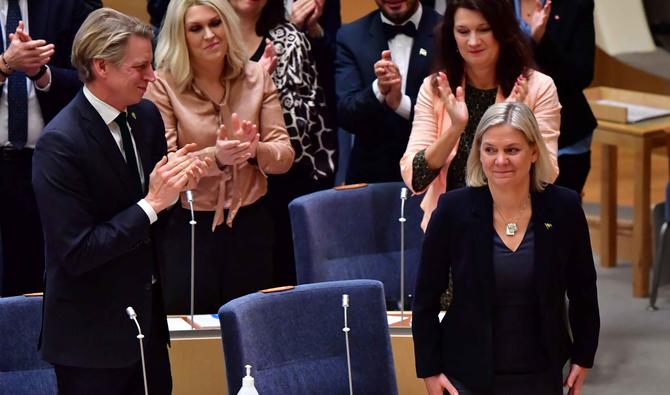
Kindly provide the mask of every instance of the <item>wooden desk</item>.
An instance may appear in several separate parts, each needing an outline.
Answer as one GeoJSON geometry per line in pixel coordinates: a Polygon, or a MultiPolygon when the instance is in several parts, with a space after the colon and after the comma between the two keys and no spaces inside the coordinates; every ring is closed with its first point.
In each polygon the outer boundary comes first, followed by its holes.
{"type": "MultiPolygon", "coordinates": [[[[228,395],[221,336],[220,331],[216,330],[200,330],[171,332],[171,347],[169,351],[171,365],[174,395],[228,395]]],[[[421,379],[416,378],[414,360],[412,335],[409,327],[392,325],[389,329],[399,395],[416,395],[425,393],[425,387],[421,379]]]]}
{"type": "MultiPolygon", "coordinates": [[[[601,264],[606,267],[616,266],[617,208],[617,154],[618,148],[631,149],[634,155],[633,228],[632,274],[633,296],[638,297],[647,297],[649,290],[649,272],[651,265],[650,182],[650,157],[652,148],[666,145],[666,130],[670,130],[670,115],[633,124],[628,124],[598,120],[598,125],[594,137],[594,143],[602,144],[601,173],[601,195],[600,252],[601,264]]],[[[615,89],[616,100],[649,105],[659,107],[670,108],[670,97],[615,89]]]]}

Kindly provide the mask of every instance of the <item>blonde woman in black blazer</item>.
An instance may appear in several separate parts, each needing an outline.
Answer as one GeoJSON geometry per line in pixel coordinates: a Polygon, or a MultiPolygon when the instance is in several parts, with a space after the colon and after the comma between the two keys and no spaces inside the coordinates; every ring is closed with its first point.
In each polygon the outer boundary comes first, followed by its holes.
{"type": "Polygon", "coordinates": [[[595,272],[587,224],[577,195],[573,191],[544,183],[550,173],[549,156],[532,113],[523,103],[501,103],[488,108],[479,124],[467,165],[467,188],[451,191],[442,196],[427,228],[417,282],[413,316],[413,329],[417,375],[425,380],[428,394],[497,394],[562,394],[562,369],[567,360],[571,361],[570,371],[564,382],[573,395],[578,395],[588,370],[592,366],[598,342],[599,320],[595,272]],[[447,287],[450,269],[453,277],[454,299],[445,317],[439,321],[440,296],[447,287]]]}

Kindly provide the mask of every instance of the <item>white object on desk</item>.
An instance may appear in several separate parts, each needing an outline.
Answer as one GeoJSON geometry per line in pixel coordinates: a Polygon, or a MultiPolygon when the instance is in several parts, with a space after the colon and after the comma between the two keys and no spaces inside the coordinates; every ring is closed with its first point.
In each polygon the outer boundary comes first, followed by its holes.
{"type": "Polygon", "coordinates": [[[670,115],[670,110],[662,108],[640,105],[606,99],[601,99],[596,101],[596,104],[625,108],[627,116],[627,123],[632,123],[663,116],[670,115]]]}
{"type": "Polygon", "coordinates": [[[251,375],[251,365],[245,365],[246,372],[246,376],[242,380],[242,386],[236,395],[259,395],[254,385],[254,379],[251,375]]]}

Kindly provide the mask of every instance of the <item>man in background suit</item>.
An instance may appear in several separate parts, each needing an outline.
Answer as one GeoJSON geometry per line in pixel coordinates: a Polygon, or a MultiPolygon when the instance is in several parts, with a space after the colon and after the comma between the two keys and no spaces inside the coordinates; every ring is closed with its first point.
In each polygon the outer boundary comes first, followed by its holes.
{"type": "Polygon", "coordinates": [[[75,33],[90,11],[100,6],[100,1],[66,0],[0,0],[0,22],[3,34],[0,64],[0,141],[0,232],[2,236],[1,252],[3,264],[0,288],[0,295],[7,296],[43,290],[44,260],[43,237],[31,182],[31,165],[33,150],[43,128],[66,103],[70,101],[81,85],[70,63],[70,50],[75,33]]]}
{"type": "Polygon", "coordinates": [[[341,127],[355,136],[346,177],[347,183],[401,181],[399,161],[406,147],[411,127],[414,105],[419,88],[424,78],[429,75],[432,58],[433,28],[440,16],[431,8],[422,7],[418,0],[391,1],[387,0],[376,0],[379,9],[341,28],[337,36],[336,75],[336,90],[338,102],[338,118],[341,127]]]}
{"type": "Polygon", "coordinates": [[[54,364],[60,394],[143,394],[142,366],[136,328],[125,311],[129,305],[135,309],[143,332],[149,392],[153,394],[171,394],[170,366],[166,346],[169,340],[161,293],[160,266],[157,260],[156,246],[160,233],[158,214],[176,201],[181,190],[194,185],[210,164],[188,155],[195,147],[187,146],[167,158],[163,124],[158,108],[142,97],[149,83],[155,79],[152,67],[151,27],[107,7],[91,12],[74,39],[72,60],[85,86],[67,106],[46,126],[34,154],[33,183],[44,229],[46,261],[46,284],[41,344],[41,353],[44,359],[54,364]]]}

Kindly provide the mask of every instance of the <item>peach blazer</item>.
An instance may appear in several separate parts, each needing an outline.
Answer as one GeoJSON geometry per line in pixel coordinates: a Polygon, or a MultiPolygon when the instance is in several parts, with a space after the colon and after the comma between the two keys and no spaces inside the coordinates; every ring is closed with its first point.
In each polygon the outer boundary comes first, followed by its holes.
{"type": "MultiPolygon", "coordinates": [[[[229,125],[232,113],[237,113],[241,119],[250,121],[258,126],[260,137],[255,160],[232,166],[226,166],[221,170],[215,167],[201,180],[194,192],[194,210],[215,212],[212,230],[223,222],[225,209],[229,210],[225,224],[232,227],[233,219],[240,207],[252,204],[267,193],[267,174],[279,174],[287,172],[293,163],[294,154],[285,125],[283,114],[276,88],[267,72],[257,63],[247,62],[243,74],[229,84],[229,89],[221,103],[214,103],[193,84],[181,92],[177,90],[174,80],[169,73],[159,70],[156,74],[156,80],[149,85],[146,96],[156,104],[164,120],[168,151],[173,151],[189,143],[196,143],[200,149],[199,154],[213,157],[218,129],[221,123],[229,125]]],[[[182,207],[189,208],[186,199],[182,195],[182,207]]],[[[227,133],[232,138],[233,128],[228,128],[227,133]]]]}
{"type": "MultiPolygon", "coordinates": [[[[419,92],[414,111],[414,120],[406,151],[400,161],[401,173],[404,181],[410,190],[415,194],[425,193],[421,206],[425,214],[420,227],[425,230],[431,215],[437,204],[439,196],[447,190],[447,170],[457,151],[457,144],[448,156],[438,175],[424,191],[413,191],[412,186],[412,167],[415,154],[431,145],[450,126],[451,122],[443,103],[433,92],[431,81],[431,76],[427,76],[424,80],[419,92]]],[[[560,123],[560,111],[561,107],[553,80],[548,76],[537,71],[532,71],[528,81],[528,93],[524,102],[534,112],[541,132],[551,155],[551,161],[555,170],[552,182],[558,175],[558,165],[557,158],[560,123]]],[[[499,88],[495,102],[501,102],[506,99],[499,88]]]]}

